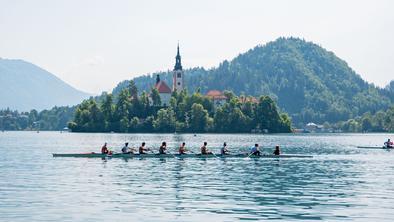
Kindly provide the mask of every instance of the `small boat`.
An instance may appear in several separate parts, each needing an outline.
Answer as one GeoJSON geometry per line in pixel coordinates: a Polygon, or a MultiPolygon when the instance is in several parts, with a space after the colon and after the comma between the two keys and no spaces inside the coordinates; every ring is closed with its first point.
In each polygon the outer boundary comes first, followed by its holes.
{"type": "Polygon", "coordinates": [[[357,146],[357,148],[368,149],[394,149],[394,147],[379,146],[357,146]]]}
{"type": "Polygon", "coordinates": [[[87,158],[248,158],[246,157],[255,158],[311,158],[314,156],[308,155],[287,154],[275,155],[270,154],[257,156],[256,155],[240,154],[231,155],[209,154],[205,155],[199,154],[146,154],[128,154],[116,153],[111,155],[107,154],[96,153],[92,152],[93,153],[80,153],[58,154],[54,153],[52,157],[64,157],[87,158]]]}

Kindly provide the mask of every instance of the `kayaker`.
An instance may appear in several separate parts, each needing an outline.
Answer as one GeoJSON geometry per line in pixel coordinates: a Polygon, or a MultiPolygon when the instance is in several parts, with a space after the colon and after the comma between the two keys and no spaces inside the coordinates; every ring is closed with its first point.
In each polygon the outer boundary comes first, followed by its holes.
{"type": "Polygon", "coordinates": [[[121,150],[123,154],[128,154],[133,153],[133,149],[131,149],[128,147],[128,143],[127,141],[121,150]]]}
{"type": "Polygon", "coordinates": [[[166,154],[167,147],[166,146],[166,142],[162,142],[162,144],[159,149],[159,154],[166,154]]]}
{"type": "Polygon", "coordinates": [[[251,155],[255,155],[260,156],[261,154],[261,153],[259,149],[259,145],[257,144],[255,144],[254,147],[251,148],[250,153],[251,155]]]}
{"type": "Polygon", "coordinates": [[[109,154],[109,151],[107,147],[107,143],[105,142],[101,149],[101,153],[104,154],[109,154]]]}
{"type": "Polygon", "coordinates": [[[393,143],[389,138],[384,144],[385,147],[388,148],[394,148],[393,145],[393,143]]]}
{"type": "Polygon", "coordinates": [[[149,151],[150,149],[149,148],[145,148],[145,142],[142,142],[141,146],[139,148],[139,154],[146,154],[145,151],[149,151]]]}
{"type": "Polygon", "coordinates": [[[223,147],[221,149],[221,155],[228,155],[229,153],[229,149],[228,151],[226,142],[224,142],[223,147]]]}
{"type": "Polygon", "coordinates": [[[184,141],[179,148],[179,154],[181,155],[186,154],[187,148],[186,150],[185,143],[184,141]]]}
{"type": "Polygon", "coordinates": [[[281,153],[279,145],[278,144],[275,148],[275,149],[273,153],[275,155],[280,155],[281,153]]]}
{"type": "Polygon", "coordinates": [[[204,155],[212,154],[212,152],[207,149],[207,142],[204,142],[204,144],[201,148],[201,154],[204,155]]]}

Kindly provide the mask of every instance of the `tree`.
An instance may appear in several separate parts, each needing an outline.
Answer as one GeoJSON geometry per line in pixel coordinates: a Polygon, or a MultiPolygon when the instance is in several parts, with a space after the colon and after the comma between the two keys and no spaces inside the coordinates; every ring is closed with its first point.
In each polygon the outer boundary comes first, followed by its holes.
{"type": "Polygon", "coordinates": [[[194,103],[191,108],[189,121],[188,122],[189,130],[193,132],[206,132],[208,128],[208,123],[209,117],[208,113],[201,104],[195,103],[194,103]]]}
{"type": "Polygon", "coordinates": [[[174,111],[170,108],[167,109],[163,108],[158,111],[157,116],[153,124],[154,125],[154,129],[158,132],[174,132],[175,130],[176,124],[176,120],[174,111]]]}
{"type": "Polygon", "coordinates": [[[157,89],[155,88],[153,88],[151,92],[151,97],[153,105],[154,106],[159,107],[157,106],[161,106],[161,100],[160,95],[157,89]]]}
{"type": "Polygon", "coordinates": [[[104,97],[103,101],[101,104],[101,108],[103,115],[104,121],[104,125],[105,131],[112,131],[113,118],[114,108],[113,102],[113,98],[112,94],[106,94],[104,97]]]}

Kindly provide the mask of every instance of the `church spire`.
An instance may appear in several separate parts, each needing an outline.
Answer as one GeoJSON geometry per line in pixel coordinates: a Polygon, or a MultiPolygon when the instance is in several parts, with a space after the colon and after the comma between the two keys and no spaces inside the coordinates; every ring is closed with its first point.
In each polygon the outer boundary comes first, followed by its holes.
{"type": "Polygon", "coordinates": [[[174,67],[174,70],[182,70],[181,59],[180,53],[179,50],[179,41],[178,43],[177,50],[177,54],[175,58],[176,58],[176,63],[174,67]]]}

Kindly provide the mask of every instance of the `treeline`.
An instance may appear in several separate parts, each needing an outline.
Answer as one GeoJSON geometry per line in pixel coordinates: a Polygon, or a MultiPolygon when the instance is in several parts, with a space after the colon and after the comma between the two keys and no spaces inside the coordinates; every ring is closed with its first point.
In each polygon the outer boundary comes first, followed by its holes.
{"type": "Polygon", "coordinates": [[[8,109],[0,110],[0,130],[61,130],[66,127],[68,123],[73,117],[75,111],[75,107],[55,107],[49,110],[44,110],[40,112],[34,109],[29,112],[20,112],[8,109]]]}
{"type": "Polygon", "coordinates": [[[165,107],[161,106],[160,95],[156,89],[152,89],[149,96],[146,92],[142,92],[139,96],[138,90],[134,82],[130,81],[127,87],[120,91],[116,97],[111,94],[106,94],[101,96],[100,100],[90,99],[83,101],[76,109],[74,120],[67,125],[73,132],[165,132],[169,133],[178,132],[187,132],[198,133],[209,132],[232,133],[247,133],[253,131],[262,132],[266,131],[272,133],[287,132],[291,132],[291,120],[286,114],[280,113],[274,101],[269,96],[260,96],[258,103],[249,102],[243,102],[231,92],[226,92],[227,100],[224,105],[215,109],[212,100],[207,97],[202,95],[198,90],[190,96],[186,90],[178,92],[174,92],[171,97],[169,106],[165,107]]]}
{"type": "MultiPolygon", "coordinates": [[[[237,95],[245,94],[255,96],[268,95],[277,102],[282,111],[288,113],[292,119],[294,126],[301,128],[309,122],[316,122],[321,123],[325,122],[334,123],[354,118],[368,112],[374,113],[380,110],[384,110],[394,104],[394,81],[384,88],[377,87],[365,81],[342,60],[333,53],[326,50],[319,45],[296,38],[280,38],[274,41],[261,46],[257,46],[229,61],[224,61],[217,67],[211,69],[197,68],[185,70],[185,82],[187,90],[194,91],[201,87],[202,94],[212,89],[223,90],[230,90],[237,95]]],[[[148,90],[148,87],[154,84],[156,74],[137,77],[134,80],[138,88],[148,90]]],[[[171,82],[172,72],[157,73],[167,82],[171,82]]],[[[114,95],[118,94],[128,83],[123,81],[113,91],[114,95]]]]}
{"type": "Polygon", "coordinates": [[[344,132],[394,132],[394,106],[384,111],[379,111],[372,115],[372,114],[368,112],[361,116],[353,119],[349,119],[348,121],[342,121],[335,124],[329,125],[327,126],[336,130],[340,130],[344,132]]]}

